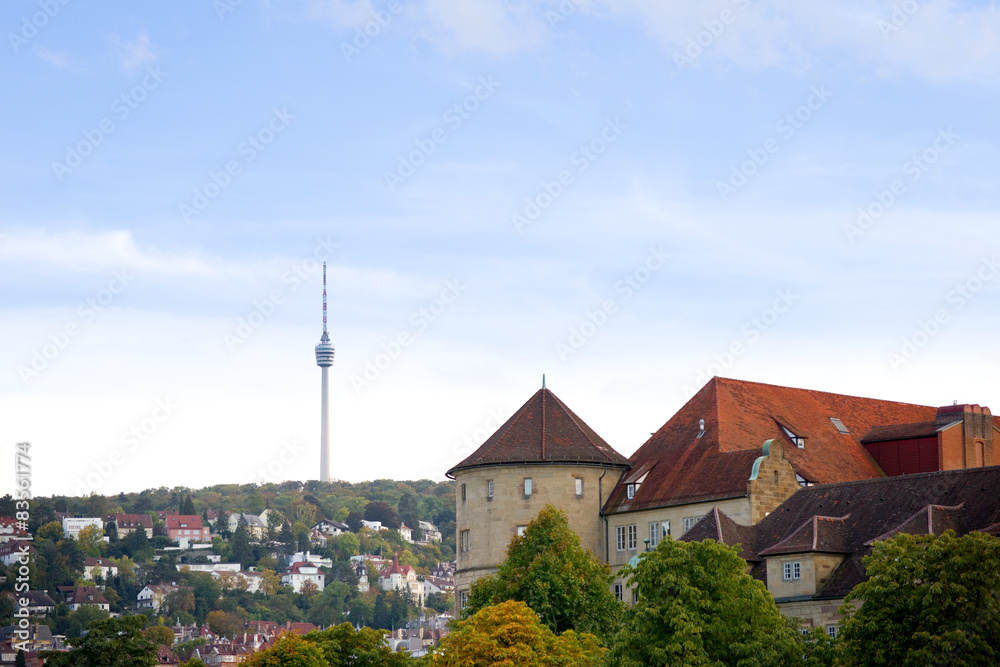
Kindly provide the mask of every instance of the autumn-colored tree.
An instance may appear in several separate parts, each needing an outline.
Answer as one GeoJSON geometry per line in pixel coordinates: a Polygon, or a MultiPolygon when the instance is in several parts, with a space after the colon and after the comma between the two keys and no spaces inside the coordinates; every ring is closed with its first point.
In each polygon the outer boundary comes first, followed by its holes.
{"type": "Polygon", "coordinates": [[[350,623],[343,623],[323,631],[313,631],[306,635],[305,639],[319,646],[327,663],[332,667],[405,667],[413,662],[405,653],[394,653],[385,643],[385,632],[364,627],[357,631],[350,623]]]}
{"type": "Polygon", "coordinates": [[[146,628],[143,633],[145,638],[158,645],[172,646],[175,640],[175,636],[172,629],[162,625],[154,625],[146,628]]]}
{"type": "Polygon", "coordinates": [[[78,545],[86,557],[100,557],[105,549],[105,544],[103,541],[104,533],[103,529],[89,524],[79,531],[77,538],[78,545]]]}
{"type": "Polygon", "coordinates": [[[614,641],[611,663],[623,667],[642,667],[664,665],[735,665],[759,666],[800,664],[805,651],[801,637],[784,619],[763,583],[746,574],[746,563],[734,548],[711,540],[687,543],[665,538],[656,549],[641,555],[636,567],[627,567],[621,572],[638,596],[635,604],[626,611],[623,623],[614,641]]]}
{"type": "Polygon", "coordinates": [[[61,521],[52,521],[42,526],[38,529],[36,537],[42,539],[51,539],[54,541],[58,541],[62,539],[64,535],[63,527],[61,521]]]}
{"type": "Polygon", "coordinates": [[[319,591],[319,587],[313,580],[308,580],[303,582],[300,588],[300,592],[303,596],[308,597],[314,595],[319,591]]]}
{"type": "Polygon", "coordinates": [[[1000,539],[977,531],[957,538],[952,530],[938,536],[900,534],[873,546],[872,554],[864,559],[868,579],[859,585],[846,597],[840,611],[844,618],[841,627],[841,646],[846,664],[864,667],[871,665],[946,665],[959,667],[1000,664],[1000,539]]]}
{"type": "Polygon", "coordinates": [[[206,622],[213,633],[217,636],[232,638],[244,631],[244,625],[241,619],[235,614],[219,610],[209,612],[206,618],[206,622]]]}
{"type": "Polygon", "coordinates": [[[548,504],[527,527],[522,536],[515,536],[508,547],[506,559],[495,574],[478,579],[472,587],[463,617],[469,617],[485,607],[507,600],[518,600],[527,603],[553,632],[560,633],[569,630],[592,633],[606,641],[614,631],[622,612],[622,606],[610,589],[614,578],[609,567],[600,563],[591,551],[582,546],[578,534],[570,528],[566,513],[548,504]]]}
{"type": "Polygon", "coordinates": [[[270,648],[256,653],[244,664],[248,667],[330,667],[328,661],[324,658],[322,649],[317,645],[294,634],[285,634],[270,648]]]}
{"type": "Polygon", "coordinates": [[[262,578],[260,589],[265,595],[274,595],[282,588],[281,578],[274,570],[268,569],[264,569],[260,571],[262,578]]]}
{"type": "Polygon", "coordinates": [[[493,606],[487,606],[458,623],[454,631],[442,639],[439,650],[432,653],[431,662],[435,667],[492,667],[498,665],[508,665],[520,667],[594,667],[601,665],[607,650],[601,647],[597,637],[587,633],[577,633],[570,629],[557,636],[549,627],[541,622],[537,613],[521,601],[508,600],[493,606]]]}

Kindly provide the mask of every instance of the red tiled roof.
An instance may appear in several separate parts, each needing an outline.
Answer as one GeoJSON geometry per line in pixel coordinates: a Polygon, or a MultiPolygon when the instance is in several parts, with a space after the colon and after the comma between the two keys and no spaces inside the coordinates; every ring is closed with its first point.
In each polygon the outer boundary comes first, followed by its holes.
{"type": "Polygon", "coordinates": [[[449,471],[449,475],[459,470],[482,466],[527,463],[584,463],[628,467],[628,461],[597,434],[548,389],[543,388],[537,392],[480,447],[471,455],[449,471]]]}
{"type": "Polygon", "coordinates": [[[200,515],[169,515],[165,517],[165,525],[167,530],[189,529],[202,530],[203,527],[200,515]]]}
{"type": "Polygon", "coordinates": [[[125,514],[119,513],[112,516],[118,528],[132,529],[145,528],[152,529],[152,518],[147,514],[125,514]]]}
{"type": "Polygon", "coordinates": [[[745,496],[752,466],[766,440],[774,438],[784,442],[785,454],[798,474],[813,483],[828,483],[880,477],[885,475],[861,443],[861,438],[877,425],[934,421],[937,408],[714,377],[630,458],[634,472],[622,482],[630,480],[643,466],[650,472],[629,503],[622,483],[612,492],[605,510],[613,512],[745,496]],[[803,449],[796,448],[782,427],[805,439],[803,449]],[[840,419],[850,434],[841,434],[830,418],[840,419]],[[705,419],[705,433],[699,438],[699,419],[705,419]]]}

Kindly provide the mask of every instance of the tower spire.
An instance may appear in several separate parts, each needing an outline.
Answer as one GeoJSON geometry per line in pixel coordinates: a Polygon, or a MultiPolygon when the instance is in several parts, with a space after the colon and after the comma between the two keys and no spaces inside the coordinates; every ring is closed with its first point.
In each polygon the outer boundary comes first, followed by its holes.
{"type": "Polygon", "coordinates": [[[335,351],[329,337],[327,326],[326,262],[323,266],[323,332],[319,343],[315,348],[317,365],[321,367],[322,382],[321,389],[321,443],[320,480],[324,482],[329,481],[329,406],[328,372],[333,363],[335,351]]]}
{"type": "Polygon", "coordinates": [[[323,264],[323,333],[327,335],[327,295],[326,266],[326,261],[323,264]]]}

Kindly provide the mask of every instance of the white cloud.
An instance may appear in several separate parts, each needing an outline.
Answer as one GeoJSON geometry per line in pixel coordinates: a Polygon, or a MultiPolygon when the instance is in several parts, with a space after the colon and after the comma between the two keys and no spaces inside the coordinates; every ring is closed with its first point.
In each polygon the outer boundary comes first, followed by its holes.
{"type": "Polygon", "coordinates": [[[156,61],[159,57],[156,47],[151,41],[145,30],[141,30],[133,41],[123,41],[116,35],[113,40],[120,68],[127,73],[133,73],[145,65],[156,61]]]}
{"type": "Polygon", "coordinates": [[[472,2],[465,0],[427,0],[423,13],[430,22],[431,30],[425,35],[446,51],[479,50],[498,55],[533,47],[540,44],[547,29],[542,21],[532,9],[532,2],[508,2],[504,0],[479,0],[472,2]]]}
{"type": "Polygon", "coordinates": [[[36,51],[42,60],[49,63],[58,68],[62,69],[67,67],[70,63],[68,55],[64,52],[55,52],[43,47],[37,47],[36,51]]]}

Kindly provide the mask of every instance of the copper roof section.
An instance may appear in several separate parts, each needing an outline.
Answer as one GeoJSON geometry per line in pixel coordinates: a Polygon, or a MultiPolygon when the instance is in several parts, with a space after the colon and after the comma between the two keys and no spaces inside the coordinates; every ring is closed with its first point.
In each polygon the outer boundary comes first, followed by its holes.
{"type": "Polygon", "coordinates": [[[543,388],[538,391],[479,448],[463,461],[447,472],[449,476],[460,470],[478,467],[521,464],[562,463],[601,465],[628,469],[628,460],[616,451],[548,389],[543,388]]]}

